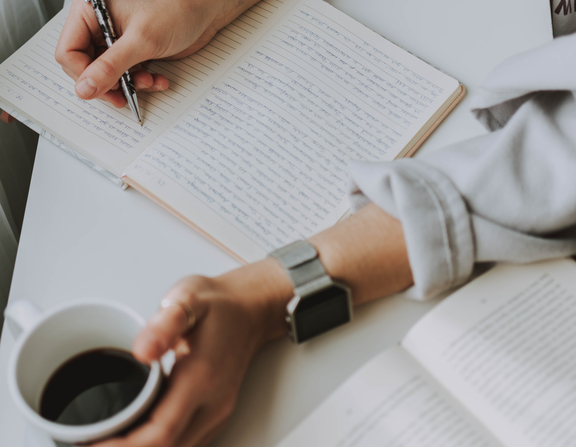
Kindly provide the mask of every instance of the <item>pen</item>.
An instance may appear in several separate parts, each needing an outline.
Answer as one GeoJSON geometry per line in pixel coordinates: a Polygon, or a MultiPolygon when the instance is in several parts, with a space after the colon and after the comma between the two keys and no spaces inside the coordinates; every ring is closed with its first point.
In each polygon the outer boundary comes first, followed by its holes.
{"type": "MultiPolygon", "coordinates": [[[[116,36],[110,15],[104,0],[84,0],[88,3],[91,3],[97,18],[97,20],[102,32],[108,48],[110,48],[116,40],[116,36]]],[[[120,85],[130,108],[139,124],[142,126],[143,121],[141,116],[136,93],[129,73],[127,70],[119,80],[120,85]]]]}

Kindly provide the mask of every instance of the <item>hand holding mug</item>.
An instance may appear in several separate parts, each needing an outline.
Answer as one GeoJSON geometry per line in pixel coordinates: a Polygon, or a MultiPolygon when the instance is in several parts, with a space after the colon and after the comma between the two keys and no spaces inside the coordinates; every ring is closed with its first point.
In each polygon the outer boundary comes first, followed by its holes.
{"type": "Polygon", "coordinates": [[[19,301],[7,308],[6,321],[18,339],[9,365],[9,387],[18,407],[36,433],[50,445],[51,439],[70,444],[98,442],[97,447],[173,447],[205,445],[215,437],[233,410],[240,387],[251,359],[264,343],[285,333],[284,314],[285,303],[292,294],[292,286],[282,270],[274,260],[268,259],[213,278],[194,276],[183,279],[168,292],[165,299],[169,304],[161,309],[147,324],[132,310],[116,303],[82,300],[62,305],[42,314],[27,302],[19,301]],[[131,348],[135,358],[151,369],[141,390],[127,407],[105,419],[92,423],[74,426],[48,419],[47,414],[42,415],[44,390],[64,371],[64,389],[68,392],[67,382],[75,388],[74,380],[66,378],[66,369],[84,355],[97,361],[108,347],[128,352],[131,348]],[[162,381],[159,359],[173,349],[177,357],[164,392],[156,402],[162,381]],[[149,409],[151,414],[142,420],[149,409]]]}
{"type": "Polygon", "coordinates": [[[164,299],[169,303],[183,303],[185,306],[171,305],[163,308],[151,319],[135,340],[133,350],[135,357],[145,363],[161,358],[168,350],[174,349],[177,359],[168,381],[166,390],[147,422],[126,435],[97,444],[92,447],[188,447],[205,446],[217,435],[233,411],[240,387],[250,362],[261,346],[269,340],[280,336],[288,330],[284,320],[286,303],[293,293],[289,280],[275,260],[267,259],[213,278],[194,276],[185,278],[170,289],[164,299]],[[190,315],[187,309],[191,309],[195,316],[195,325],[190,329],[190,315]]]}
{"type": "Polygon", "coordinates": [[[163,376],[159,362],[151,362],[149,367],[138,363],[130,354],[131,345],[144,324],[144,319],[127,307],[116,303],[97,300],[78,300],[41,313],[27,301],[17,301],[6,310],[6,323],[17,338],[8,366],[9,389],[17,407],[26,419],[36,438],[47,445],[52,445],[52,440],[70,444],[92,442],[109,437],[127,430],[145,414],[155,401],[161,387],[163,376]],[[117,382],[100,393],[94,394],[94,386],[112,384],[124,374],[117,369],[119,364],[128,365],[136,371],[126,382],[131,388],[128,396],[122,400],[117,382]],[[76,361],[87,356],[92,360],[79,368],[76,361]],[[112,352],[112,357],[97,355],[112,352]],[[137,376],[136,383],[131,379],[137,376]]]}

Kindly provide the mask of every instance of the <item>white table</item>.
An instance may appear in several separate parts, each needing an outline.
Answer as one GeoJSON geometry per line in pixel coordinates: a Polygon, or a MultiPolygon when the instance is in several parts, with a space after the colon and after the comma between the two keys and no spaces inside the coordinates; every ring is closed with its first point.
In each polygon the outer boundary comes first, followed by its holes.
{"type": "MultiPolygon", "coordinates": [[[[147,317],[152,314],[165,290],[180,277],[190,274],[216,275],[237,266],[235,261],[180,222],[133,190],[123,191],[46,141],[40,140],[13,281],[10,300],[28,299],[45,309],[60,302],[90,296],[119,300],[133,307],[147,317]]],[[[436,302],[417,303],[404,300],[400,294],[359,308],[354,323],[299,347],[292,346],[285,338],[270,344],[259,354],[248,372],[235,413],[215,445],[225,447],[271,447],[287,434],[350,374],[378,352],[398,342],[409,327],[436,302]]],[[[489,70],[508,55],[531,48],[552,39],[548,0],[486,0],[471,2],[440,0],[387,1],[383,0],[331,0],[333,4],[381,34],[462,81],[472,94],[489,70]]],[[[6,382],[6,364],[13,342],[11,334],[5,329],[0,342],[0,446],[5,447],[24,447],[24,422],[9,397],[6,382]]],[[[469,95],[421,149],[427,151],[484,132],[468,113],[469,95]]]]}

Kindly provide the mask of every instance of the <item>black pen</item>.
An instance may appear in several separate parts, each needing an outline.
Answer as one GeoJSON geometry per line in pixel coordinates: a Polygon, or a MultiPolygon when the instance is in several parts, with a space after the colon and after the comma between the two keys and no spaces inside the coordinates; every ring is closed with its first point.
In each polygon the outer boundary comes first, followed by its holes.
{"type": "MultiPolygon", "coordinates": [[[[104,0],[84,0],[88,3],[91,3],[97,18],[97,20],[102,32],[108,48],[110,48],[116,40],[116,36],[110,15],[104,0]]],[[[127,70],[119,80],[120,85],[130,108],[141,127],[143,123],[138,103],[136,92],[129,73],[127,70]]]]}

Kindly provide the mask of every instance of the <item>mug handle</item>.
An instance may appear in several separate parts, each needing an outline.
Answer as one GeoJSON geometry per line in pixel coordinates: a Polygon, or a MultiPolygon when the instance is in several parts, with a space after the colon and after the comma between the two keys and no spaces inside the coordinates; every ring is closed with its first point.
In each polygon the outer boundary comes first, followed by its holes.
{"type": "Polygon", "coordinates": [[[41,317],[41,312],[38,307],[26,300],[18,300],[8,306],[5,311],[5,318],[9,328],[15,339],[21,335],[20,334],[33,326],[41,317]]]}

